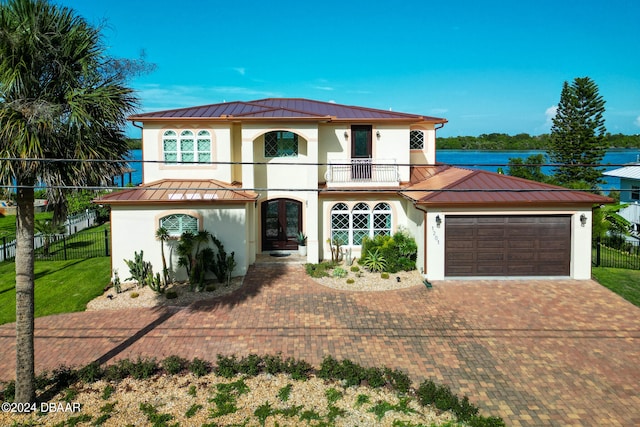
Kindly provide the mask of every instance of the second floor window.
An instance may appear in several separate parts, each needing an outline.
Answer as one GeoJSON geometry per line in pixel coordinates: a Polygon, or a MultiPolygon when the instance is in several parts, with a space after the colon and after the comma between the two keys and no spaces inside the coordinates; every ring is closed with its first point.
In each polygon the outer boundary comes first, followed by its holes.
{"type": "Polygon", "coordinates": [[[292,132],[284,131],[273,131],[265,134],[264,139],[265,146],[264,155],[266,157],[298,157],[298,135],[292,132]]]}
{"type": "Polygon", "coordinates": [[[410,149],[413,150],[422,150],[424,147],[424,134],[422,130],[411,130],[410,133],[410,149]]]}
{"type": "Polygon", "coordinates": [[[180,163],[207,163],[211,161],[211,135],[209,131],[201,130],[196,133],[191,130],[182,130],[179,134],[173,130],[166,130],[163,135],[163,157],[165,162],[173,164],[180,163]]]}

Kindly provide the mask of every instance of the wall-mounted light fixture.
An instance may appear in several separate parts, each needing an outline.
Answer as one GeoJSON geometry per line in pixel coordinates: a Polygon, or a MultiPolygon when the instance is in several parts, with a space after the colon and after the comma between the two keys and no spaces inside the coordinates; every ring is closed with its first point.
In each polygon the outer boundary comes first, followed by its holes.
{"type": "Polygon", "coordinates": [[[436,218],[435,219],[437,227],[440,227],[442,222],[442,220],[440,216],[441,215],[436,215],[436,218]]]}
{"type": "Polygon", "coordinates": [[[376,137],[379,139],[381,136],[380,131],[376,131],[376,137]]]}
{"type": "Polygon", "coordinates": [[[345,140],[348,140],[349,136],[348,132],[345,130],[344,135],[345,140]]]}
{"type": "Polygon", "coordinates": [[[587,216],[583,213],[582,215],[581,213],[580,219],[581,225],[584,227],[586,225],[587,221],[587,216]]]}

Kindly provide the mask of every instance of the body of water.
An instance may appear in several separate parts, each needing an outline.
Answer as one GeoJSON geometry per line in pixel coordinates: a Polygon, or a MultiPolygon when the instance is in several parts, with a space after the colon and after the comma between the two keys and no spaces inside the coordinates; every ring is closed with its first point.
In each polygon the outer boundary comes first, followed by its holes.
{"type": "MultiPolygon", "coordinates": [[[[499,167],[506,171],[506,166],[511,158],[519,157],[524,158],[537,154],[546,154],[543,150],[509,151],[475,150],[438,150],[436,154],[437,162],[463,167],[480,169],[497,172],[499,167]]],[[[609,150],[604,157],[602,164],[607,171],[618,168],[625,164],[639,161],[640,149],[621,149],[619,150],[609,150]]],[[[130,166],[134,171],[131,178],[133,184],[137,185],[142,182],[142,163],[133,161],[130,166]]],[[[619,188],[619,178],[605,177],[606,182],[604,189],[619,188]]],[[[142,150],[132,150],[130,160],[142,160],[142,150]]],[[[543,172],[549,175],[553,173],[552,167],[543,167],[543,172]]],[[[122,185],[121,178],[117,176],[115,185],[122,185]]],[[[125,184],[128,183],[128,176],[125,176],[125,184]]]]}

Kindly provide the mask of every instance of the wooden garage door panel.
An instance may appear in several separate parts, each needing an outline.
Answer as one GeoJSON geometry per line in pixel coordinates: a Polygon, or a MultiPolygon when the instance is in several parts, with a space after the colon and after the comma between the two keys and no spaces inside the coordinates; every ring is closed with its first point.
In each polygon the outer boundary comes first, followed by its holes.
{"type": "Polygon", "coordinates": [[[510,276],[569,275],[571,254],[570,247],[571,236],[570,215],[558,215],[554,216],[447,216],[445,224],[445,276],[510,276]]]}

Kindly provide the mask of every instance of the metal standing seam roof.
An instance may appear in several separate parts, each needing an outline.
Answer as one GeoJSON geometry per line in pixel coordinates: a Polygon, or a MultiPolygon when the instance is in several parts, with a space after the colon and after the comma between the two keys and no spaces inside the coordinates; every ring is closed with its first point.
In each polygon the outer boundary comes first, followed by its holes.
{"type": "Polygon", "coordinates": [[[640,163],[636,163],[634,164],[602,173],[608,176],[640,180],[640,163]]]}
{"type": "Polygon", "coordinates": [[[399,192],[403,195],[419,204],[430,205],[467,205],[490,204],[498,205],[535,204],[545,205],[564,204],[596,204],[611,203],[613,199],[583,191],[571,190],[561,187],[481,170],[474,170],[454,167],[450,167],[424,180],[409,186],[399,192]]]}
{"type": "Polygon", "coordinates": [[[229,184],[214,180],[176,180],[166,179],[142,185],[134,188],[116,191],[95,200],[96,203],[109,204],[130,204],[153,203],[182,203],[186,202],[197,203],[234,202],[253,202],[259,197],[256,193],[241,190],[229,184]]]}
{"type": "Polygon", "coordinates": [[[253,119],[258,120],[265,119],[307,119],[327,121],[353,121],[364,120],[429,122],[436,124],[445,124],[447,120],[442,118],[354,106],[297,98],[269,98],[265,99],[246,102],[239,101],[176,109],[132,115],[128,119],[132,121],[147,121],[175,119],[189,120],[198,119],[233,120],[253,119]]]}

